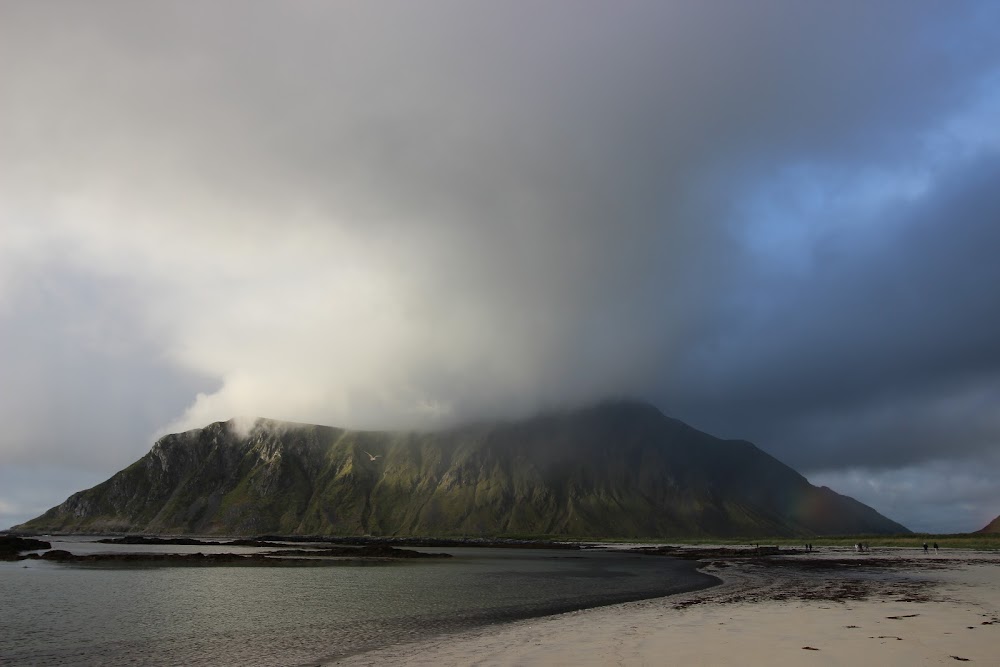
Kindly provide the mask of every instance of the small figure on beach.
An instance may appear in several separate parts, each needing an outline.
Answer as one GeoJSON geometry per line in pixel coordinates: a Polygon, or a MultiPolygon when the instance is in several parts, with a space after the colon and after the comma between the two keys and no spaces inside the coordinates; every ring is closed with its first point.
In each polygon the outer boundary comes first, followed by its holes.
{"type": "Polygon", "coordinates": [[[938,543],[934,542],[933,545],[935,552],[937,552],[939,551],[939,547],[938,543]]]}
{"type": "Polygon", "coordinates": [[[928,551],[928,545],[925,541],[925,543],[923,543],[923,549],[926,554],[928,551]]]}

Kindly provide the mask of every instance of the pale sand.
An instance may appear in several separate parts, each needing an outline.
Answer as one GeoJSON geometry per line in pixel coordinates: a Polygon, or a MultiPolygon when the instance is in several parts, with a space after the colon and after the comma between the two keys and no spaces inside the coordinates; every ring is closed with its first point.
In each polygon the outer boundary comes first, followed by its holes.
{"type": "Polygon", "coordinates": [[[329,663],[343,665],[880,665],[979,664],[1000,665],[1000,553],[955,551],[925,554],[912,550],[878,550],[870,554],[855,554],[847,550],[824,549],[817,553],[777,559],[782,565],[713,560],[704,570],[722,578],[722,585],[698,592],[492,626],[435,639],[389,647],[329,663]],[[874,567],[851,568],[854,560],[874,567]]]}

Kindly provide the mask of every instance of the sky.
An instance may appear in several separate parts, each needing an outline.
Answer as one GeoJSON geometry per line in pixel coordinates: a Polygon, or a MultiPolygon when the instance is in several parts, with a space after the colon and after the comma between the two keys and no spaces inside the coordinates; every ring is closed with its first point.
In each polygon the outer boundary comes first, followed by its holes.
{"type": "Polygon", "coordinates": [[[518,417],[618,397],[635,397],[716,436],[747,439],[818,483],[853,496],[916,531],[961,532],[979,529],[1000,513],[1000,55],[999,3],[738,1],[615,2],[138,2],[0,3],[0,529],[28,519],[140,458],[160,435],[243,415],[363,428],[435,428],[471,420],[518,417]]]}

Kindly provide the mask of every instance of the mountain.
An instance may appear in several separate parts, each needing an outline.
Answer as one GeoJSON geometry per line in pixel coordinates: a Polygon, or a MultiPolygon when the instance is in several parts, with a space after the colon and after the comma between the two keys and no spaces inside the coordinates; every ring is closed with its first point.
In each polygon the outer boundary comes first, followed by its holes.
{"type": "Polygon", "coordinates": [[[666,416],[648,404],[618,400],[582,410],[546,414],[522,421],[472,425],[439,432],[393,432],[357,431],[260,419],[245,433],[234,422],[214,423],[204,428],[162,437],[144,457],[94,488],[74,494],[63,503],[17,528],[24,531],[129,532],[184,534],[473,535],[555,535],[589,537],[807,536],[821,534],[902,533],[908,530],[857,501],[811,484],[799,474],[746,441],[720,440],[666,416]]]}
{"type": "Polygon", "coordinates": [[[986,533],[991,534],[996,533],[1000,533],[1000,516],[998,516],[982,529],[976,532],[981,533],[986,533]]]}

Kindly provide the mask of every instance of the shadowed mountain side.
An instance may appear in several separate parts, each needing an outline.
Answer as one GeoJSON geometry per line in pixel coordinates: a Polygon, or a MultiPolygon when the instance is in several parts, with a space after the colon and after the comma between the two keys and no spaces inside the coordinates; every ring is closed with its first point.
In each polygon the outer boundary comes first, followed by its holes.
{"type": "Polygon", "coordinates": [[[1000,515],[994,519],[986,526],[982,529],[976,532],[981,533],[986,533],[991,534],[1000,533],[1000,515]]]}
{"type": "Polygon", "coordinates": [[[37,531],[128,532],[199,534],[471,535],[542,534],[589,537],[630,537],[792,535],[909,532],[865,505],[825,488],[814,487],[801,475],[747,442],[720,440],[667,417],[650,405],[632,402],[610,402],[589,409],[549,414],[518,422],[473,425],[440,432],[373,432],[259,420],[248,433],[240,433],[233,422],[215,423],[204,428],[161,438],[143,458],[94,488],[80,493],[17,529],[37,531]]]}

